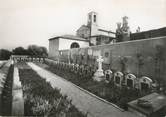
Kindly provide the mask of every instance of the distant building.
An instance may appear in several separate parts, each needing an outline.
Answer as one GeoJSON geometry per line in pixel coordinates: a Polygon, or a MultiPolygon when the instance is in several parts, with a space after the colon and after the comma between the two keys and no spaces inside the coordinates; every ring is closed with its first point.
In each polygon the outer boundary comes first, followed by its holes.
{"type": "Polygon", "coordinates": [[[98,23],[98,14],[95,12],[91,12],[87,14],[89,15],[88,16],[87,25],[82,25],[77,31],[77,36],[84,38],[86,38],[88,41],[89,39],[90,45],[91,46],[106,44],[109,44],[115,42],[115,33],[111,31],[106,30],[99,28],[98,23]]]}
{"type": "Polygon", "coordinates": [[[117,23],[117,28],[116,33],[108,30],[102,29],[98,26],[98,14],[95,12],[90,12],[89,14],[88,12],[87,23],[88,24],[80,26],[76,32],[76,35],[65,35],[59,36],[49,39],[49,57],[52,58],[58,58],[60,54],[60,51],[65,50],[69,50],[73,48],[85,48],[91,46],[104,45],[108,44],[112,44],[116,42],[121,42],[135,40],[145,39],[155,37],[166,36],[166,27],[154,30],[147,31],[141,32],[137,31],[137,33],[132,33],[130,32],[130,28],[128,24],[128,17],[126,16],[125,15],[122,19],[122,23],[117,23]]]}
{"type": "Polygon", "coordinates": [[[130,40],[137,40],[151,38],[157,37],[166,36],[166,27],[161,28],[157,29],[156,29],[145,31],[140,32],[132,33],[130,37],[130,40]]]}
{"type": "Polygon", "coordinates": [[[63,36],[59,36],[49,39],[49,57],[52,58],[56,58],[58,57],[60,53],[58,52],[61,50],[66,50],[74,48],[79,48],[88,47],[89,45],[89,41],[83,38],[71,35],[61,35],[63,36]]]}
{"type": "Polygon", "coordinates": [[[115,33],[111,31],[103,30],[105,29],[100,29],[98,26],[98,16],[96,12],[91,12],[87,14],[89,15],[88,16],[87,25],[82,25],[76,32],[76,36],[74,35],[65,35],[59,36],[49,39],[49,57],[51,58],[55,58],[59,56],[59,51],[61,50],[65,50],[73,48],[81,48],[98,45],[106,44],[110,44],[115,42],[115,33]]]}

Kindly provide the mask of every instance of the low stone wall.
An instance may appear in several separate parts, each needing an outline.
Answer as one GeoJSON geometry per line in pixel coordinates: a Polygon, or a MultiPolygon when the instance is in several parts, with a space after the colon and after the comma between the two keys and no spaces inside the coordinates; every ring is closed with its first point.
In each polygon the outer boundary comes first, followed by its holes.
{"type": "Polygon", "coordinates": [[[101,54],[104,60],[103,65],[103,69],[105,70],[109,68],[110,69],[117,71],[121,71],[124,73],[131,73],[136,74],[137,77],[141,77],[143,75],[147,76],[155,80],[156,78],[159,79],[165,79],[166,73],[166,57],[165,59],[166,53],[166,37],[155,37],[157,38],[152,38],[141,40],[132,41],[124,42],[120,42],[115,44],[111,44],[98,46],[93,46],[86,48],[79,48],[67,50],[63,50],[59,52],[59,56],[56,56],[58,57],[53,59],[61,61],[63,62],[92,65],[97,65],[96,59],[99,54],[101,54]]]}

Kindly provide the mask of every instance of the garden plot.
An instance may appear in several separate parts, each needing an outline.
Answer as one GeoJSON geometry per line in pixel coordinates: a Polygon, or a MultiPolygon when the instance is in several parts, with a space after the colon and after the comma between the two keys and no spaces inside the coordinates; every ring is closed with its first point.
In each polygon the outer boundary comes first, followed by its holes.
{"type": "Polygon", "coordinates": [[[50,82],[50,83],[52,87],[57,88],[57,87],[61,89],[60,91],[61,93],[67,95],[71,100],[72,98],[72,104],[76,106],[78,109],[87,114],[88,117],[121,117],[119,116],[123,115],[123,117],[136,117],[136,115],[128,111],[124,111],[115,105],[104,100],[87,91],[66,80],[61,77],[60,77],[55,74],[51,73],[51,72],[40,67],[31,62],[29,62],[28,65],[35,71],[44,79],[45,79],[50,82]]]}
{"type": "Polygon", "coordinates": [[[83,88],[83,89],[87,90],[96,95],[110,102],[115,104],[120,107],[126,110],[127,110],[127,103],[140,97],[144,96],[146,94],[142,94],[136,89],[129,89],[126,87],[124,87],[121,89],[116,86],[115,85],[113,82],[108,83],[102,82],[97,82],[93,81],[92,77],[88,77],[82,73],[80,77],[79,73],[72,72],[71,70],[67,69],[61,69],[56,66],[52,64],[45,63],[35,63],[38,65],[43,68],[48,70],[56,74],[69,81],[70,81],[78,86],[83,88]]]}
{"type": "Polygon", "coordinates": [[[12,66],[10,61],[8,61],[0,70],[0,86],[1,84],[0,89],[0,114],[6,116],[10,116],[11,114],[12,96],[12,90],[13,74],[13,64],[12,66]]]}
{"type": "Polygon", "coordinates": [[[47,116],[62,117],[66,116],[67,117],[82,117],[86,116],[84,115],[79,111],[71,104],[71,100],[69,100],[68,101],[67,96],[63,96],[61,95],[59,90],[51,87],[50,83],[46,82],[46,80],[42,78],[34,71],[24,63],[20,63],[16,65],[19,69],[19,74],[22,84],[23,88],[24,104],[24,115],[27,116],[47,116]]]}

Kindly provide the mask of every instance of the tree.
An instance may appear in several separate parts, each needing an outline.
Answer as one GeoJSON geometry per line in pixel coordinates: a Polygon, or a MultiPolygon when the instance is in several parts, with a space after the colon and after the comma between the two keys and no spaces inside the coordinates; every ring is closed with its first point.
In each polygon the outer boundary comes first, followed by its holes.
{"type": "Polygon", "coordinates": [[[12,53],[8,50],[4,49],[0,49],[0,60],[8,60],[10,58],[11,54],[12,53]]]}
{"type": "Polygon", "coordinates": [[[34,45],[29,45],[27,50],[29,54],[29,55],[39,57],[47,57],[48,56],[47,49],[45,47],[34,45]]]}
{"type": "Polygon", "coordinates": [[[22,47],[16,47],[16,48],[12,50],[12,53],[15,55],[27,55],[28,54],[27,50],[22,47]]]}
{"type": "Polygon", "coordinates": [[[47,57],[48,56],[47,49],[45,47],[34,45],[30,45],[29,44],[28,49],[24,49],[23,47],[18,47],[14,49],[13,49],[12,53],[15,55],[28,55],[36,57],[47,57]]]}

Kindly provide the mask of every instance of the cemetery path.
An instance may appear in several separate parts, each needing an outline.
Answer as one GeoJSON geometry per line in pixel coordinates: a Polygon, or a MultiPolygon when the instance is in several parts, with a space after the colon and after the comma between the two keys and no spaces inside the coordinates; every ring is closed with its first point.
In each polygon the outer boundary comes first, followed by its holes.
{"type": "Polygon", "coordinates": [[[123,111],[119,109],[113,105],[105,102],[94,96],[86,91],[85,91],[72,83],[60,77],[55,74],[54,74],[49,71],[42,68],[38,66],[33,63],[29,62],[28,65],[41,76],[41,77],[46,79],[50,83],[53,88],[56,88],[61,89],[61,93],[64,95],[66,95],[70,98],[68,99],[72,99],[72,104],[76,106],[79,110],[85,113],[88,113],[88,117],[125,117],[136,117],[136,115],[128,111],[123,111]]]}

